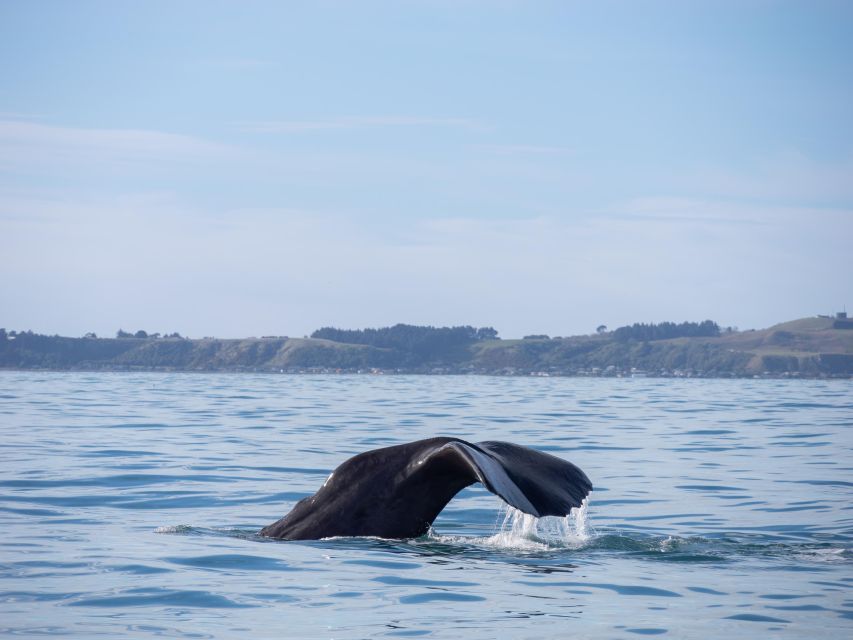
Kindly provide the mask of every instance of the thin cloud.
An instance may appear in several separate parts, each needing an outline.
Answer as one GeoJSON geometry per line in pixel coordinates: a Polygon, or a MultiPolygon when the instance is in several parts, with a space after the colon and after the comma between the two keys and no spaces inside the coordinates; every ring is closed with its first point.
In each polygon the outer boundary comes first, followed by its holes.
{"type": "Polygon", "coordinates": [[[40,114],[29,113],[25,112],[8,112],[0,111],[0,121],[11,120],[17,121],[22,120],[28,121],[35,120],[40,120],[44,118],[44,116],[40,114]]]}
{"type": "Polygon", "coordinates": [[[42,174],[45,167],[66,166],[76,171],[91,166],[114,168],[130,163],[160,166],[164,162],[203,162],[233,156],[235,150],[224,145],[188,135],[141,129],[114,129],[67,127],[20,120],[0,119],[0,168],[9,170],[30,169],[42,174]]]}
{"type": "Polygon", "coordinates": [[[680,175],[678,179],[684,189],[718,195],[728,198],[809,204],[850,206],[853,202],[853,157],[834,162],[822,162],[798,152],[787,152],[764,157],[746,169],[736,171],[723,167],[708,167],[680,175]]]}
{"type": "Polygon", "coordinates": [[[220,58],[212,58],[201,61],[198,66],[205,66],[222,69],[230,71],[243,71],[270,67],[274,65],[272,61],[264,59],[247,57],[222,57],[220,58]]]}
{"type": "Polygon", "coordinates": [[[203,155],[224,150],[224,146],[195,137],[152,130],[130,129],[108,129],[65,127],[24,121],[8,120],[0,120],[0,150],[27,148],[48,148],[56,150],[81,151],[86,150],[99,153],[122,154],[133,156],[185,155],[203,155]]]}
{"type": "Polygon", "coordinates": [[[279,120],[244,122],[237,123],[237,127],[240,131],[248,133],[284,134],[295,133],[308,133],[322,131],[396,127],[442,127],[459,128],[475,130],[484,128],[482,124],[475,120],[464,118],[450,118],[407,116],[343,116],[334,118],[311,120],[279,120]]]}
{"type": "Polygon", "coordinates": [[[498,155],[511,156],[558,156],[571,155],[576,152],[573,148],[561,146],[537,145],[515,144],[492,144],[488,145],[478,145],[473,148],[498,155]]]}
{"type": "Polygon", "coordinates": [[[834,224],[850,224],[853,220],[850,208],[832,207],[762,204],[732,200],[726,200],[662,196],[637,198],[610,207],[601,213],[614,219],[658,221],[673,223],[695,223],[710,224],[735,228],[747,225],[774,225],[783,220],[794,221],[799,220],[830,221],[834,224]]]}

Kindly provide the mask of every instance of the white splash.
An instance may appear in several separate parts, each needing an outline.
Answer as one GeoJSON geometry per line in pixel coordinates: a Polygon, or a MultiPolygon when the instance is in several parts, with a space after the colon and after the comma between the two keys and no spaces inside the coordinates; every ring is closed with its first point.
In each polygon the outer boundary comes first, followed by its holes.
{"type": "Polygon", "coordinates": [[[585,499],[580,508],[573,509],[567,517],[548,516],[540,518],[524,513],[508,505],[504,506],[505,514],[500,529],[496,534],[484,541],[492,546],[512,548],[532,548],[548,549],[556,547],[572,547],[582,545],[590,539],[588,520],[588,503],[585,499]]]}
{"type": "Polygon", "coordinates": [[[491,536],[481,538],[475,537],[443,536],[431,531],[430,537],[445,542],[464,542],[486,547],[527,551],[544,551],[557,548],[570,548],[582,546],[594,537],[588,522],[588,501],[584,500],[580,508],[573,509],[567,517],[548,516],[540,518],[527,514],[504,503],[501,508],[495,525],[497,532],[491,536]]]}

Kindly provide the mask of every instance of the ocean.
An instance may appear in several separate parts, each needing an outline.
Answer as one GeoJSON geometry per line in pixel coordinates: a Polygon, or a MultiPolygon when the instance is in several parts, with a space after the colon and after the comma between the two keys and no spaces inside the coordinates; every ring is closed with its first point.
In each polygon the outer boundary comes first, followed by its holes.
{"type": "Polygon", "coordinates": [[[850,638],[853,631],[853,382],[845,381],[615,379],[428,376],[5,372],[0,380],[0,634],[23,636],[219,638],[634,638],[642,635],[681,638],[850,638]],[[412,540],[342,538],[299,543],[259,538],[257,530],[285,514],[297,500],[314,492],[338,463],[361,451],[438,435],[517,442],[571,460],[585,471],[596,487],[584,509],[565,519],[524,517],[477,485],[463,491],[443,510],[429,535],[412,540]]]}

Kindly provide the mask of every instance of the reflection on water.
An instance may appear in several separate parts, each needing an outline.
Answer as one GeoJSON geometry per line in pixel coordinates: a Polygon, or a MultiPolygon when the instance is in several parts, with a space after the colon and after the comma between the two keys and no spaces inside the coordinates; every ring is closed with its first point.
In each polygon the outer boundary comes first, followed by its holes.
{"type": "Polygon", "coordinates": [[[666,636],[799,637],[818,628],[823,636],[845,638],[853,631],[851,533],[853,390],[849,381],[606,380],[490,378],[18,373],[0,373],[0,524],[0,633],[27,635],[245,637],[249,636],[326,637],[564,637],[666,636]],[[570,459],[584,469],[597,487],[586,507],[567,518],[532,518],[507,507],[477,485],[462,491],[438,518],[430,534],[415,540],[347,539],[283,542],[258,537],[257,531],[317,489],[333,467],[359,451],[436,435],[451,435],[474,441],[503,438],[570,459]]]}

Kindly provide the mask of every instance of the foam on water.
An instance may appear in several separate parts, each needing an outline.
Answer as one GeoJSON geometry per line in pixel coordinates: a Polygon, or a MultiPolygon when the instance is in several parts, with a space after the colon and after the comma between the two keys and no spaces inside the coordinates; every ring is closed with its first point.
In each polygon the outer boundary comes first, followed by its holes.
{"type": "Polygon", "coordinates": [[[194,527],[190,525],[167,525],[163,526],[159,526],[153,531],[158,534],[181,534],[190,533],[194,531],[194,527]]]}

